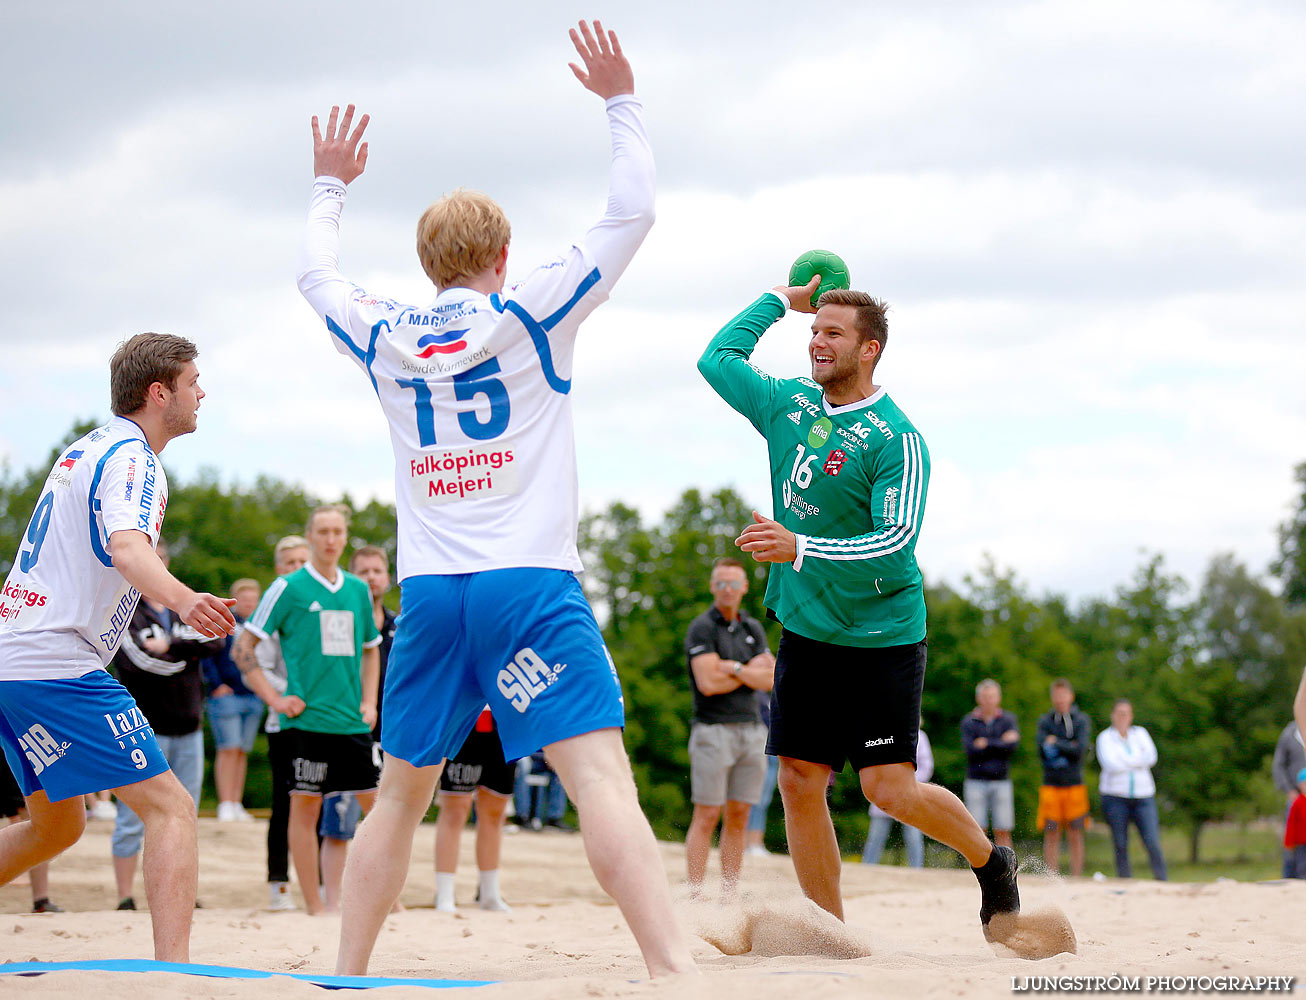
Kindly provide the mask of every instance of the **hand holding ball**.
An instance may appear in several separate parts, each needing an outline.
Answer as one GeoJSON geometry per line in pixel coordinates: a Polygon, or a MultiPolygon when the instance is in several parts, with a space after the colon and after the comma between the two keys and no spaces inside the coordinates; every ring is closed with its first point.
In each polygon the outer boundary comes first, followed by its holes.
{"type": "Polygon", "coordinates": [[[814,310],[820,295],[827,291],[835,289],[848,289],[851,283],[847,266],[841,258],[832,252],[817,249],[805,252],[795,260],[789,271],[788,282],[791,287],[803,288],[816,276],[820,275],[821,281],[811,299],[811,305],[814,310]]]}

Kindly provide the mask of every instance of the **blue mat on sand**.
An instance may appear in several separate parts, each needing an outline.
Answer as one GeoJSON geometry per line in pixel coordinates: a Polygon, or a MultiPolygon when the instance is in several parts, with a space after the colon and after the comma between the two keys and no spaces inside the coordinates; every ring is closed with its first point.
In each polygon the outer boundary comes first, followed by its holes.
{"type": "Polygon", "coordinates": [[[391,986],[409,986],[433,988],[472,987],[490,985],[493,981],[319,975],[308,973],[276,972],[221,966],[162,962],[153,960],[110,959],[67,962],[32,962],[0,964],[0,975],[38,975],[52,972],[74,970],[123,972],[163,972],[206,977],[238,979],[266,979],[275,976],[284,976],[332,989],[362,989],[391,986]]]}

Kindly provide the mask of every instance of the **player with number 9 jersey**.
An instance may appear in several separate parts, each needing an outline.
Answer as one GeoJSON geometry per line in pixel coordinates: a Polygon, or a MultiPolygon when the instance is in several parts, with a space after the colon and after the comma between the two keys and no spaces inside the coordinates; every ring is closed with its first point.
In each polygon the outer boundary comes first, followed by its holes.
{"type": "Polygon", "coordinates": [[[157,542],[167,504],[167,481],[162,467],[137,423],[119,415],[63,449],[45,482],[0,599],[0,679],[30,680],[80,676],[104,667],[114,655],[140,596],[114,566],[109,550],[109,535],[118,530],[136,530],[148,535],[152,545],[157,542]]]}

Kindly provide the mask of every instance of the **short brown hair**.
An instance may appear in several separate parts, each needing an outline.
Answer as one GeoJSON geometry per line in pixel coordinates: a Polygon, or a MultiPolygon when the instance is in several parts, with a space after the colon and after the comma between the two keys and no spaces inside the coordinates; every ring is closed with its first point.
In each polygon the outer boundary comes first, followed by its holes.
{"type": "Polygon", "coordinates": [[[887,343],[887,318],[888,304],[882,300],[878,300],[864,292],[846,289],[832,289],[821,294],[818,300],[818,308],[828,305],[841,305],[854,307],[854,328],[858,331],[859,345],[868,339],[875,340],[880,346],[876,361],[882,355],[887,343]]]}
{"type": "Polygon", "coordinates": [[[498,204],[481,192],[458,188],[429,206],[418,221],[416,247],[423,270],[439,289],[450,287],[460,279],[474,276],[494,264],[502,248],[509,243],[511,235],[509,222],[498,204]]]}
{"type": "Polygon", "coordinates": [[[334,513],[341,515],[345,522],[346,531],[348,531],[351,520],[352,512],[348,506],[341,503],[316,506],[309,515],[305,527],[305,535],[310,534],[315,518],[321,514],[334,513]]]}
{"type": "Polygon", "coordinates": [[[111,412],[120,416],[135,413],[145,406],[150,386],[156,382],[164,384],[169,390],[175,390],[177,377],[187,363],[192,361],[198,356],[198,350],[191,341],[174,335],[147,332],[135,335],[119,345],[110,360],[111,412]]]}
{"type": "Polygon", "coordinates": [[[371,545],[364,545],[354,550],[349,559],[349,568],[351,573],[359,558],[370,557],[380,558],[389,571],[389,558],[387,552],[379,546],[371,545]]]}
{"type": "Polygon", "coordinates": [[[1058,677],[1051,682],[1050,686],[1050,690],[1060,688],[1064,689],[1073,694],[1074,690],[1073,686],[1069,679],[1062,677],[1058,677]]]}

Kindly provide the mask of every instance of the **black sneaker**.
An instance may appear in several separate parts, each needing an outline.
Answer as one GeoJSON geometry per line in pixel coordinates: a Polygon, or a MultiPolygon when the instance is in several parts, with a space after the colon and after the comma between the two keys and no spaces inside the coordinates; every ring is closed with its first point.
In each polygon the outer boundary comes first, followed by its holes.
{"type": "Polygon", "coordinates": [[[982,894],[980,917],[987,939],[990,920],[995,914],[1020,912],[1020,903],[1017,882],[1018,859],[1013,849],[1005,846],[995,846],[989,859],[983,867],[972,869],[978,879],[982,894]]]}
{"type": "Polygon", "coordinates": [[[47,896],[33,901],[32,913],[57,913],[64,912],[63,908],[49,899],[47,896]]]}
{"type": "Polygon", "coordinates": [[[118,911],[136,910],[137,907],[133,897],[124,897],[119,903],[116,908],[118,911]]]}

